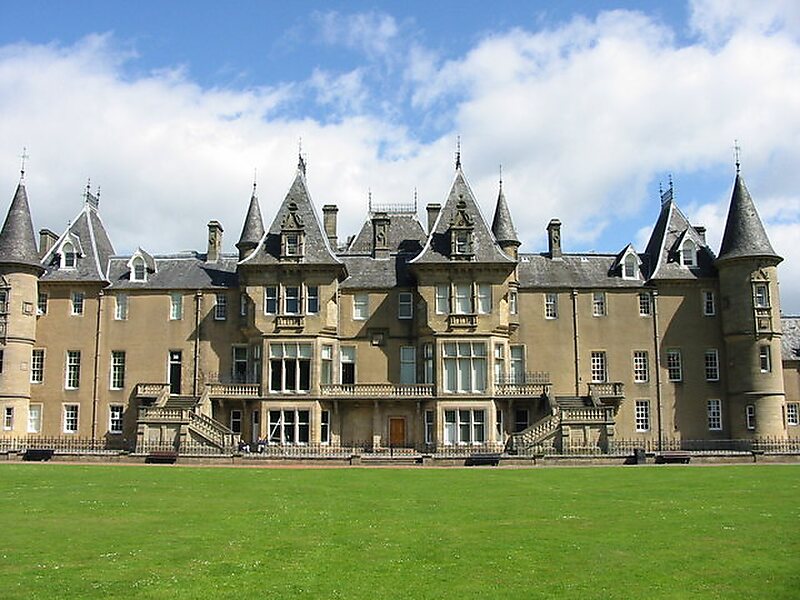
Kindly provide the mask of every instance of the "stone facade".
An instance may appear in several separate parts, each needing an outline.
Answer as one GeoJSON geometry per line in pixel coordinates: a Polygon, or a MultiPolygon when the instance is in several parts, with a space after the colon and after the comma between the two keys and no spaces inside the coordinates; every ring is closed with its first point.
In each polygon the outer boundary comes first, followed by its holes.
{"type": "Polygon", "coordinates": [[[459,163],[443,205],[428,205],[426,226],[417,219],[417,206],[371,206],[362,229],[344,243],[339,243],[336,206],[324,206],[321,219],[310,197],[302,159],[288,193],[266,228],[254,188],[235,256],[222,253],[223,225],[210,222],[208,252],[153,256],[141,248],[129,256],[117,256],[100,218],[99,201],[88,189],[80,213],[59,237],[43,229],[37,250],[22,179],[0,236],[0,304],[2,364],[0,404],[5,423],[0,436],[71,436],[105,440],[110,447],[128,448],[193,443],[226,450],[240,442],[282,446],[326,444],[430,448],[463,446],[510,450],[576,447],[599,451],[615,440],[796,438],[800,387],[796,319],[783,319],[792,332],[783,339],[778,288],[778,262],[738,172],[719,258],[706,244],[704,228],[690,224],[667,189],[647,248],[640,252],[631,245],[614,254],[564,252],[560,221],[547,224],[548,252],[522,253],[502,185],[491,227],[483,217],[459,163]]]}

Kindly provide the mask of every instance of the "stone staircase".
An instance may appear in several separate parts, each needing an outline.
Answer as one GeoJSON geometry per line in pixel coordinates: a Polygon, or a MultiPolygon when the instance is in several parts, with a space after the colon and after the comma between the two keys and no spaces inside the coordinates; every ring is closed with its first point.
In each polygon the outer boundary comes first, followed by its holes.
{"type": "Polygon", "coordinates": [[[560,427],[561,421],[561,411],[548,415],[527,428],[521,432],[513,434],[509,437],[506,447],[506,451],[512,454],[524,449],[528,449],[536,446],[545,444],[546,441],[555,437],[560,427]]]}

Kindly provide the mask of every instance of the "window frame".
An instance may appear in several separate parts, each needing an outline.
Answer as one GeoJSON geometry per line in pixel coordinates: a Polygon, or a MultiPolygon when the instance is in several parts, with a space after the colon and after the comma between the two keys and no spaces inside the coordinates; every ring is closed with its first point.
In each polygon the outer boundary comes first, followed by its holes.
{"type": "Polygon", "coordinates": [[[716,316],[716,296],[714,290],[704,290],[701,292],[703,316],[708,317],[716,316]]]}
{"type": "Polygon", "coordinates": [[[114,314],[114,320],[119,321],[125,321],[128,317],[128,294],[122,292],[114,294],[115,305],[114,314]]]}
{"type": "Polygon", "coordinates": [[[648,292],[641,292],[638,294],[639,312],[639,316],[644,317],[648,317],[652,316],[652,295],[648,292]]]}
{"type": "Polygon", "coordinates": [[[754,431],[756,427],[756,412],[754,404],[747,404],[745,407],[745,424],[748,431],[754,431]]]}
{"type": "Polygon", "coordinates": [[[681,350],[676,348],[666,349],[666,357],[668,380],[671,382],[683,382],[682,357],[681,350]],[[674,375],[677,370],[677,377],[674,375]]]}
{"type": "Polygon", "coordinates": [[[268,285],[264,287],[264,315],[276,315],[278,314],[280,302],[279,303],[280,294],[278,285],[268,285]],[[270,309],[271,303],[273,307],[271,311],[270,309]]]}
{"type": "Polygon", "coordinates": [[[416,346],[410,345],[402,345],[399,350],[400,370],[400,385],[413,385],[417,383],[416,358],[416,346]]]}
{"type": "Polygon", "coordinates": [[[769,285],[767,282],[755,282],[753,285],[753,304],[755,309],[767,309],[771,308],[769,285]]]}
{"type": "Polygon", "coordinates": [[[70,316],[83,316],[85,312],[85,307],[86,295],[84,291],[78,290],[72,290],[70,297],[70,316]]]}
{"type": "Polygon", "coordinates": [[[709,431],[723,431],[722,420],[722,406],[721,399],[707,399],[707,423],[709,431]]]}
{"type": "Polygon", "coordinates": [[[759,345],[759,365],[761,373],[772,373],[772,368],[771,347],[768,345],[759,345]]]}
{"type": "Polygon", "coordinates": [[[608,383],[608,363],[607,352],[603,350],[595,350],[590,352],[590,367],[591,383],[608,383]]]}
{"type": "Polygon", "coordinates": [[[109,404],[109,415],[108,430],[109,434],[118,435],[123,433],[124,425],[124,405],[118,404],[109,404]],[[114,416],[116,411],[118,411],[118,415],[114,416]],[[115,425],[119,425],[116,428],[115,425]]]}
{"type": "Polygon", "coordinates": [[[558,319],[559,314],[558,307],[558,293],[554,292],[546,292],[544,300],[544,313],[545,319],[552,320],[558,319]]]}
{"type": "Polygon", "coordinates": [[[606,293],[603,291],[594,291],[592,294],[592,316],[596,318],[606,317],[608,313],[607,308],[607,302],[606,293]]]}
{"type": "Polygon", "coordinates": [[[693,240],[686,238],[681,245],[680,256],[680,265],[688,268],[693,268],[697,267],[697,262],[698,246],[692,241],[693,240]]]}
{"type": "Polygon", "coordinates": [[[273,394],[309,394],[312,387],[312,367],[314,355],[312,343],[298,342],[289,342],[271,341],[268,347],[269,357],[269,392],[273,394]],[[274,370],[276,361],[281,361],[280,376],[280,388],[274,386],[276,376],[274,370]],[[293,367],[294,373],[290,375],[290,362],[293,367]],[[294,387],[289,387],[292,377],[294,381],[294,387]],[[308,371],[304,381],[305,370],[308,371]],[[280,348],[280,356],[276,351],[280,348]],[[307,387],[303,387],[303,383],[307,383],[307,387]]]}
{"type": "Polygon", "coordinates": [[[651,430],[650,415],[650,403],[649,399],[637,399],[635,402],[635,430],[638,432],[648,432],[651,430]]]}
{"type": "Polygon", "coordinates": [[[475,305],[473,309],[476,314],[483,315],[490,314],[492,310],[492,288],[491,284],[485,283],[475,283],[475,305]]]}
{"type": "Polygon", "coordinates": [[[214,321],[223,321],[227,320],[228,307],[227,296],[224,292],[220,292],[215,293],[214,316],[214,321]]]}
{"type": "Polygon", "coordinates": [[[62,406],[62,432],[65,434],[75,434],[79,432],[80,418],[80,405],[77,403],[64,403],[62,406]],[[70,416],[72,412],[75,416],[70,416]],[[73,421],[75,426],[71,426],[73,421]]]}
{"type": "Polygon", "coordinates": [[[46,355],[46,348],[31,348],[31,355],[30,383],[36,385],[44,383],[44,379],[46,355]]]}
{"type": "Polygon", "coordinates": [[[15,407],[6,405],[4,408],[3,423],[3,431],[12,431],[14,427],[15,407]]]}
{"type": "Polygon", "coordinates": [[[49,295],[47,292],[43,292],[39,291],[37,297],[37,316],[42,316],[46,315],[48,311],[49,295]]]}
{"type": "Polygon", "coordinates": [[[43,410],[43,403],[29,403],[27,431],[29,433],[41,433],[43,410]],[[36,406],[36,410],[31,410],[36,406]]]}
{"type": "Polygon", "coordinates": [[[456,407],[444,409],[444,428],[443,445],[451,446],[460,445],[479,445],[486,442],[486,410],[482,408],[467,408],[456,407]],[[466,430],[467,436],[462,435],[466,430]],[[481,435],[475,435],[480,431],[481,435]],[[448,418],[452,415],[453,419],[448,418]],[[477,419],[479,414],[481,418],[477,419]]]}
{"type": "Polygon", "coordinates": [[[403,320],[408,320],[413,318],[413,292],[402,291],[398,293],[398,319],[403,320]]]}
{"type": "Polygon", "coordinates": [[[704,356],[704,368],[705,380],[709,382],[716,382],[720,380],[719,363],[719,353],[717,349],[706,349],[704,356]]]}
{"type": "Polygon", "coordinates": [[[649,355],[647,350],[634,350],[633,355],[633,379],[634,383],[649,383],[649,355]]]}
{"type": "Polygon", "coordinates": [[[452,340],[441,343],[443,376],[442,385],[445,394],[480,394],[486,392],[488,385],[488,350],[486,341],[470,340],[452,340]],[[468,347],[468,353],[464,352],[468,347]]]}
{"type": "Polygon", "coordinates": [[[65,386],[64,390],[75,390],[79,389],[80,385],[81,355],[81,350],[66,350],[65,386]]]}
{"type": "Polygon", "coordinates": [[[306,314],[318,314],[320,311],[320,304],[319,285],[305,285],[306,297],[306,314]]]}
{"type": "Polygon", "coordinates": [[[794,402],[788,402],[786,406],[787,406],[787,426],[800,426],[800,403],[794,402]]]}
{"type": "Polygon", "coordinates": [[[180,321],[183,317],[183,294],[180,292],[172,292],[169,294],[170,298],[170,304],[169,321],[180,321]]]}
{"type": "Polygon", "coordinates": [[[121,390],[125,388],[126,355],[126,351],[114,350],[111,353],[111,362],[109,388],[111,390],[121,390]]]}
{"type": "Polygon", "coordinates": [[[353,313],[352,318],[356,321],[365,321],[369,319],[369,293],[355,293],[353,296],[353,313]]]}

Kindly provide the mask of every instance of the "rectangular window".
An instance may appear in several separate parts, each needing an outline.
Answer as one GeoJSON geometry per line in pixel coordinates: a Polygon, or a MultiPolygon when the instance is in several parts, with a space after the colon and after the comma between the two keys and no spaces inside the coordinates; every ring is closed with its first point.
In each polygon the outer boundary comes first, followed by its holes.
{"type": "Polygon", "coordinates": [[[496,426],[496,439],[499,441],[503,441],[505,437],[504,416],[502,409],[497,409],[495,422],[496,426]]]}
{"type": "Polygon", "coordinates": [[[545,318],[550,319],[558,319],[558,293],[545,293],[545,318]]]}
{"type": "Polygon", "coordinates": [[[651,295],[647,292],[643,292],[638,295],[639,305],[639,312],[640,316],[650,316],[652,311],[651,302],[651,295]]]}
{"type": "Polygon", "coordinates": [[[510,374],[511,382],[517,384],[525,383],[525,347],[520,345],[510,346],[510,374]]]}
{"type": "Polygon", "coordinates": [[[494,377],[495,384],[502,384],[506,383],[505,351],[505,344],[495,344],[494,349],[494,371],[495,379],[494,377]]]}
{"type": "Polygon", "coordinates": [[[682,362],[681,351],[678,349],[668,349],[666,355],[668,375],[669,381],[676,382],[682,381],[682,362]]]}
{"type": "Polygon", "coordinates": [[[170,293],[170,320],[181,320],[183,311],[183,298],[181,293],[170,293]]]}
{"type": "Polygon", "coordinates": [[[445,410],[445,427],[444,431],[445,435],[444,443],[448,445],[459,444],[477,444],[485,442],[485,410],[461,410],[445,410]]]}
{"type": "Polygon", "coordinates": [[[757,308],[770,308],[769,289],[767,283],[758,283],[754,285],[754,306],[757,308]]]}
{"type": "Polygon", "coordinates": [[[238,409],[232,409],[230,415],[230,428],[233,433],[237,434],[241,434],[242,430],[242,411],[238,409]]]}
{"type": "Polygon", "coordinates": [[[648,351],[634,351],[633,358],[633,366],[634,382],[639,383],[646,383],[649,379],[649,366],[648,351]]]}
{"type": "Polygon", "coordinates": [[[424,439],[426,444],[432,444],[434,437],[434,410],[426,410],[424,418],[424,439]]]}
{"type": "Polygon", "coordinates": [[[28,433],[41,433],[42,413],[42,404],[30,404],[28,415],[28,433]]]}
{"type": "Polygon", "coordinates": [[[239,314],[242,318],[247,316],[248,300],[248,296],[244,293],[239,293],[239,314]]]}
{"type": "Polygon", "coordinates": [[[121,434],[123,431],[123,417],[124,407],[121,405],[109,405],[109,433],[114,434],[121,434]]]}
{"type": "Polygon", "coordinates": [[[606,353],[603,351],[591,351],[591,380],[595,383],[602,383],[607,381],[607,368],[606,353]]]}
{"type": "Polygon", "coordinates": [[[315,314],[319,313],[319,287],[315,285],[315,286],[306,286],[307,296],[307,314],[315,314]]]}
{"type": "Polygon", "coordinates": [[[455,393],[469,393],[484,392],[486,388],[486,344],[482,342],[448,342],[442,344],[443,354],[444,379],[444,388],[446,392],[455,393]]]}
{"type": "Polygon", "coordinates": [[[509,311],[511,315],[518,315],[518,290],[509,290],[509,311]]]}
{"type": "Polygon", "coordinates": [[[321,350],[321,362],[320,383],[325,384],[329,384],[333,383],[333,374],[332,370],[333,358],[333,345],[322,345],[321,350]]]}
{"type": "Polygon", "coordinates": [[[13,430],[14,422],[14,407],[10,406],[6,406],[4,409],[4,413],[3,430],[8,431],[13,430]]]}
{"type": "Polygon", "coordinates": [[[8,313],[8,292],[5,290],[0,290],[0,314],[4,314],[8,313]]]}
{"type": "Polygon", "coordinates": [[[298,315],[301,311],[301,299],[300,286],[286,286],[284,289],[284,314],[291,315],[298,315]]]}
{"type": "Polygon", "coordinates": [[[302,254],[300,240],[300,235],[295,233],[289,233],[285,235],[285,254],[288,256],[298,256],[302,254]]]}
{"type": "Polygon", "coordinates": [[[270,390],[274,392],[306,392],[310,390],[310,372],[312,349],[311,344],[286,343],[271,343],[270,348],[270,390]]]}
{"type": "Polygon", "coordinates": [[[477,285],[477,314],[490,314],[492,307],[492,301],[491,285],[482,283],[477,285]]]}
{"type": "Polygon", "coordinates": [[[231,375],[233,383],[243,383],[247,382],[248,352],[248,346],[232,346],[232,370],[231,375]]]}
{"type": "Polygon", "coordinates": [[[262,363],[261,359],[262,353],[262,347],[259,343],[251,345],[252,365],[251,363],[252,370],[252,375],[251,382],[256,383],[261,383],[262,375],[262,363]]]}
{"type": "Polygon", "coordinates": [[[529,411],[526,409],[517,409],[513,412],[515,417],[514,430],[518,433],[523,431],[528,428],[529,422],[529,411]]]}
{"type": "Polygon", "coordinates": [[[84,314],[85,293],[80,291],[73,291],[71,294],[71,315],[76,316],[80,316],[84,314]]]}
{"type": "Polygon", "coordinates": [[[2,349],[0,349],[0,373],[3,373],[4,367],[4,350],[2,349]]]}
{"type": "Polygon", "coordinates": [[[278,302],[278,286],[265,286],[265,314],[277,314],[278,302]]]}
{"type": "Polygon", "coordinates": [[[77,433],[79,421],[79,404],[65,404],[63,407],[63,433],[77,433]]]}
{"type": "Polygon", "coordinates": [[[168,381],[170,385],[170,394],[174,394],[176,395],[181,393],[182,375],[182,351],[178,350],[172,350],[168,352],[168,381]]]}
{"type": "Polygon", "coordinates": [[[746,412],[746,425],[747,429],[751,431],[755,429],[756,420],[755,405],[749,404],[745,406],[746,412]]]}
{"type": "Polygon", "coordinates": [[[423,347],[424,373],[424,383],[429,384],[434,384],[434,347],[432,343],[426,343],[423,347]]]}
{"type": "Polygon", "coordinates": [[[307,444],[310,440],[310,410],[287,409],[282,410],[270,410],[268,413],[268,440],[270,444],[307,444]]]}
{"type": "Polygon", "coordinates": [[[718,431],[722,430],[721,409],[721,400],[717,399],[710,399],[707,403],[708,427],[709,431],[718,431]]]}
{"type": "Polygon", "coordinates": [[[400,384],[416,384],[416,348],[413,346],[400,346],[400,384]]]}
{"type": "Polygon", "coordinates": [[[330,415],[330,411],[326,410],[322,410],[320,413],[320,443],[325,444],[329,444],[331,440],[330,415]]]}
{"type": "Polygon", "coordinates": [[[67,352],[66,377],[65,385],[66,389],[77,389],[80,384],[80,370],[81,352],[77,351],[71,350],[67,352]]]}
{"type": "Polygon", "coordinates": [[[770,346],[760,346],[759,350],[760,368],[761,373],[768,373],[772,371],[771,358],[771,351],[770,346]]]}
{"type": "Polygon", "coordinates": [[[413,297],[411,292],[400,292],[398,295],[398,319],[411,319],[413,315],[413,297]]]}
{"type": "Polygon", "coordinates": [[[703,316],[714,316],[716,313],[715,295],[713,291],[706,290],[702,292],[703,304],[703,316]]]}
{"type": "Polygon", "coordinates": [[[449,314],[449,292],[450,286],[446,284],[436,285],[435,294],[435,312],[438,314],[449,314]]]}
{"type": "Polygon", "coordinates": [[[353,320],[366,320],[369,315],[369,298],[367,293],[361,293],[353,295],[353,320]]]}
{"type": "Polygon", "coordinates": [[[353,346],[342,346],[340,349],[340,369],[341,383],[347,385],[355,384],[356,376],[355,370],[356,362],[356,348],[353,346]]]}
{"type": "Polygon", "coordinates": [[[798,426],[800,423],[800,404],[796,403],[787,403],[787,424],[790,426],[798,426]]]}
{"type": "Polygon", "coordinates": [[[30,379],[31,383],[42,383],[44,379],[45,349],[32,349],[30,379]]]}
{"type": "Polygon", "coordinates": [[[47,315],[48,305],[48,294],[44,292],[38,292],[37,311],[38,316],[47,315]]]}
{"type": "Polygon", "coordinates": [[[649,400],[636,400],[635,405],[635,423],[637,432],[645,432],[650,430],[650,405],[649,400]]]}
{"type": "Polygon", "coordinates": [[[472,285],[467,283],[468,284],[455,284],[454,287],[455,292],[454,303],[454,314],[472,314],[472,302],[471,291],[472,285]]]}
{"type": "Polygon", "coordinates": [[[704,359],[705,377],[707,381],[719,381],[719,366],[718,351],[714,349],[705,350],[704,359]]]}
{"type": "Polygon", "coordinates": [[[124,351],[112,351],[111,377],[110,388],[116,390],[123,389],[125,384],[125,371],[126,355],[124,351]]]}
{"type": "Polygon", "coordinates": [[[215,296],[214,319],[217,320],[227,320],[227,295],[218,292],[215,296]]]}
{"type": "Polygon", "coordinates": [[[114,316],[115,320],[126,320],[128,316],[128,298],[127,294],[121,293],[115,294],[115,311],[114,316]]]}
{"type": "Polygon", "coordinates": [[[592,297],[592,313],[594,317],[601,317],[606,315],[606,296],[604,292],[593,292],[592,297]]]}

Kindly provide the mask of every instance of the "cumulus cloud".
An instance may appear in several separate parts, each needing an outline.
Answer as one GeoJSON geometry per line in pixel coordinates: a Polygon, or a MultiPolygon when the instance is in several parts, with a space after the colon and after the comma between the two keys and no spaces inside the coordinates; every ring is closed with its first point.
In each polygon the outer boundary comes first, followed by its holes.
{"type": "Polygon", "coordinates": [[[737,137],[744,146],[744,173],[777,250],[787,258],[782,268],[784,307],[800,313],[800,248],[790,242],[800,237],[800,175],[794,167],[800,158],[800,134],[800,50],[795,13],[774,3],[757,28],[712,1],[691,3],[692,42],[642,12],[610,11],[591,19],[579,17],[542,31],[521,27],[485,35],[460,56],[442,56],[385,13],[314,15],[323,42],[359,51],[371,61],[401,61],[401,68],[316,68],[303,79],[247,89],[208,89],[197,85],[179,65],[132,76],[137,54],[108,35],[91,35],[75,46],[17,44],[0,48],[0,169],[0,183],[10,200],[21,146],[29,147],[28,186],[37,226],[61,230],[79,209],[86,176],[103,185],[101,211],[119,252],[127,252],[139,245],[153,252],[205,247],[205,222],[218,218],[226,228],[226,247],[230,250],[238,237],[255,168],[264,217],[270,219],[292,180],[299,137],[308,156],[310,185],[316,204],[340,204],[340,238],[356,231],[365,216],[368,188],[377,202],[406,202],[417,187],[421,204],[443,201],[451,181],[456,135],[461,134],[465,170],[489,220],[497,192],[498,164],[503,163],[505,192],[527,251],[543,250],[545,224],[554,216],[564,221],[564,249],[617,251],[632,240],[641,248],[658,209],[655,179],[673,171],[678,186],[697,177],[714,183],[678,197],[690,219],[708,226],[709,241],[718,248],[733,176],[732,143],[737,137]]]}

